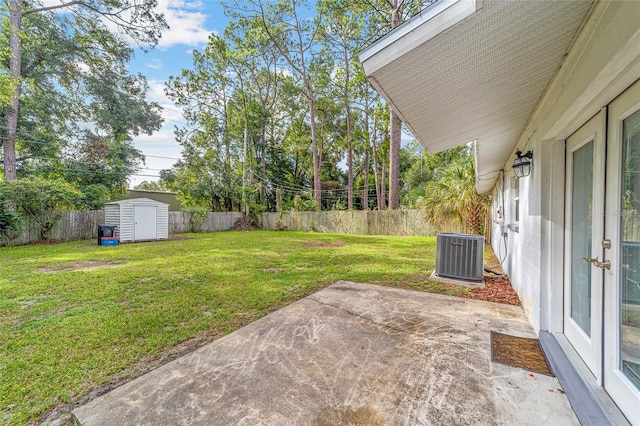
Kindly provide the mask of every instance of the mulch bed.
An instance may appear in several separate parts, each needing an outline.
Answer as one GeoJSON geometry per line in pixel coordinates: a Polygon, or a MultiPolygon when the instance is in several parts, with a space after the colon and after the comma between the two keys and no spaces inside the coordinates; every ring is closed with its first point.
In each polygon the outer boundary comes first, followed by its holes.
{"type": "Polygon", "coordinates": [[[520,305],[520,301],[508,278],[503,276],[484,276],[485,288],[474,288],[467,293],[460,295],[463,297],[477,300],[481,300],[506,304],[515,305],[520,305]]]}

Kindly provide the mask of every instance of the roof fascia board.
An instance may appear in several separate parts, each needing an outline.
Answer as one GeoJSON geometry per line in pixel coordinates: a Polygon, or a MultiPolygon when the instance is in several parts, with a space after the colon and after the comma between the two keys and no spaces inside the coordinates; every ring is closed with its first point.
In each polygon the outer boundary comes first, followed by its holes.
{"type": "MultiPolygon", "coordinates": [[[[417,133],[409,123],[409,121],[405,119],[404,115],[395,107],[395,104],[380,85],[378,83],[374,76],[370,76],[372,77],[368,77],[368,80],[372,86],[386,101],[389,106],[393,109],[400,119],[403,125],[409,129],[413,136],[417,139],[416,135],[417,133]]],[[[426,148],[423,144],[423,148],[428,151],[426,152],[432,153],[426,148]]]]}
{"type": "Polygon", "coordinates": [[[457,24],[479,10],[482,5],[482,0],[441,0],[436,3],[390,32],[375,42],[359,54],[359,58],[363,65],[366,75],[370,75],[381,68],[397,59],[413,49],[457,24]]]}
{"type": "Polygon", "coordinates": [[[607,105],[628,87],[636,81],[640,71],[640,29],[638,29],[625,45],[598,74],[589,86],[575,101],[545,134],[543,140],[551,139],[560,140],[566,139],[591,117],[597,113],[602,105],[607,105]]]}

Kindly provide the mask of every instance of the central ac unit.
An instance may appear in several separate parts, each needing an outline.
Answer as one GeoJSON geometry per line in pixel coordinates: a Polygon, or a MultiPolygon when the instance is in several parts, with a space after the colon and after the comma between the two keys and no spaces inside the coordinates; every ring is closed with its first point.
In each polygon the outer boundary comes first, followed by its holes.
{"type": "Polygon", "coordinates": [[[436,258],[436,268],[435,273],[437,276],[467,280],[474,281],[482,281],[483,277],[484,236],[461,234],[443,233],[437,235],[436,258]]]}

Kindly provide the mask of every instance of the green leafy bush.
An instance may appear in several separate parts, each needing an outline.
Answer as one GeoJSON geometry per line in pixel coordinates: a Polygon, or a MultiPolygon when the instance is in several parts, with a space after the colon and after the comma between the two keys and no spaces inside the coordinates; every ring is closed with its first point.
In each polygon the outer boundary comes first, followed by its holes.
{"type": "Polygon", "coordinates": [[[43,240],[49,239],[52,231],[60,219],[59,210],[72,209],[79,205],[83,194],[67,182],[56,180],[46,180],[39,178],[27,178],[16,181],[4,181],[0,183],[0,191],[3,195],[5,201],[16,207],[16,212],[33,220],[40,228],[40,233],[43,240]]]}
{"type": "Polygon", "coordinates": [[[190,223],[192,232],[199,232],[200,229],[203,223],[207,220],[209,211],[210,210],[205,207],[197,205],[189,206],[185,208],[186,212],[191,213],[190,223]]]}
{"type": "Polygon", "coordinates": [[[105,185],[101,184],[92,184],[83,188],[83,196],[81,202],[79,206],[82,210],[100,210],[104,208],[104,204],[111,201],[111,194],[109,190],[105,185]]]}
{"type": "Polygon", "coordinates": [[[6,208],[4,204],[0,202],[0,239],[7,238],[13,238],[15,233],[19,232],[23,226],[23,217],[17,212],[6,208]]]}

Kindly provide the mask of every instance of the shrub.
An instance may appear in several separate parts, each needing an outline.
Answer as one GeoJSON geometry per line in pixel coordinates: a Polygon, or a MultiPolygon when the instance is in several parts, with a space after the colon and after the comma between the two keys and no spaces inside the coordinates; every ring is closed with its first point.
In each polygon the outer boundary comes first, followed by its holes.
{"type": "Polygon", "coordinates": [[[14,238],[16,233],[22,229],[23,225],[23,218],[18,212],[8,209],[4,203],[0,201],[0,239],[9,238],[14,238]]]}
{"type": "Polygon", "coordinates": [[[4,193],[5,202],[16,207],[17,212],[33,220],[40,228],[41,239],[45,240],[49,239],[51,232],[60,220],[59,210],[73,209],[82,199],[82,194],[75,188],[65,181],[47,180],[39,178],[28,178],[17,181],[5,181],[1,182],[0,192],[4,193]]]}
{"type": "Polygon", "coordinates": [[[194,206],[189,206],[184,209],[189,213],[191,213],[190,222],[192,232],[199,232],[203,224],[208,218],[208,214],[209,210],[205,207],[196,205],[194,206]]]}
{"type": "Polygon", "coordinates": [[[79,207],[84,210],[100,210],[104,208],[104,204],[110,201],[111,195],[109,189],[105,185],[101,184],[91,184],[83,188],[83,195],[79,207]]]}

